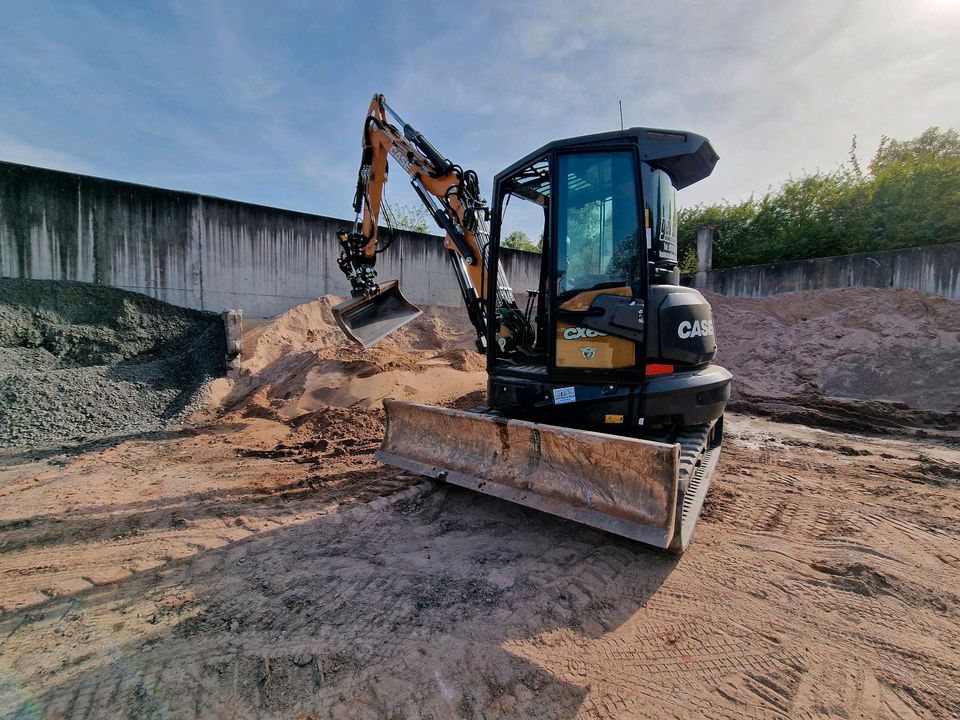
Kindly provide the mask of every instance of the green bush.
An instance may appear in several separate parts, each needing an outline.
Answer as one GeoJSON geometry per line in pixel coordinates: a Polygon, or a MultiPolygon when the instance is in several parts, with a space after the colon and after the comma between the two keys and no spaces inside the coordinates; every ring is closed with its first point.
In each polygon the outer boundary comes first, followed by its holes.
{"type": "Polygon", "coordinates": [[[899,141],[884,137],[865,174],[857,161],[855,139],[848,162],[832,174],[820,172],[789,180],[775,191],[737,203],[723,203],[682,208],[679,212],[679,250],[685,268],[695,265],[697,229],[707,224],[715,228],[713,266],[719,268],[960,241],[960,135],[954,130],[941,131],[934,126],[913,140],[899,141]]]}
{"type": "Polygon", "coordinates": [[[508,234],[501,244],[507,248],[536,253],[542,252],[542,238],[536,242],[532,240],[521,230],[516,230],[508,234]]]}

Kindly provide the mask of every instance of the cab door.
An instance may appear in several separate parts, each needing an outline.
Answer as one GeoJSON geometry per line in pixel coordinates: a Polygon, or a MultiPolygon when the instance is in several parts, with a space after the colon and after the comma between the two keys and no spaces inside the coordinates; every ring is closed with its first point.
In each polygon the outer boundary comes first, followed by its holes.
{"type": "Polygon", "coordinates": [[[637,342],[586,327],[581,323],[598,294],[641,298],[646,250],[646,236],[640,221],[640,198],[636,153],[631,149],[559,152],[555,158],[554,187],[554,260],[553,309],[554,368],[560,371],[578,369],[609,371],[636,368],[642,361],[642,351],[637,342]]]}

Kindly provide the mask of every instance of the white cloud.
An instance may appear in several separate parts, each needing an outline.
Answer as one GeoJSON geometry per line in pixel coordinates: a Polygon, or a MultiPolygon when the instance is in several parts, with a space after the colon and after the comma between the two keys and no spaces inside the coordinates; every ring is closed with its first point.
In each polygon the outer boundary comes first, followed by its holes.
{"type": "MultiPolygon", "coordinates": [[[[349,212],[363,114],[370,93],[379,90],[453,160],[478,171],[486,192],[494,172],[550,139],[613,129],[619,125],[617,99],[622,99],[626,124],[677,127],[707,134],[722,157],[714,176],[682,193],[681,203],[743,197],[805,170],[830,169],[844,159],[854,133],[864,154],[869,154],[882,134],[910,138],[930,125],[960,127],[960,4],[934,0],[816,0],[770,3],[735,0],[726,3],[607,0],[599,4],[568,0],[523,3],[494,1],[472,9],[449,3],[411,7],[385,4],[375,11],[346,3],[257,6],[180,0],[171,5],[101,11],[92,6],[59,7],[42,3],[0,27],[0,71],[8,82],[0,93],[0,118],[10,153],[50,165],[85,158],[95,173],[337,214],[349,212]]],[[[389,191],[395,200],[417,202],[396,172],[389,191]]]]}
{"type": "Polygon", "coordinates": [[[454,32],[438,32],[403,63],[395,104],[416,109],[443,104],[467,115],[472,131],[464,143],[455,124],[444,127],[434,113],[426,112],[458,154],[457,159],[490,173],[548,139],[616,128],[618,99],[622,99],[627,123],[685,128],[710,136],[722,157],[714,177],[684,192],[684,202],[743,197],[804,170],[831,169],[844,160],[853,134],[859,135],[862,149],[874,146],[881,133],[910,137],[932,124],[960,126],[960,42],[960,6],[933,2],[910,3],[880,0],[841,3],[815,0],[772,4],[749,2],[604,2],[586,6],[581,2],[499,4],[470,24],[478,29],[468,40],[454,32]],[[423,62],[425,57],[448,58],[444,63],[423,62]]]}

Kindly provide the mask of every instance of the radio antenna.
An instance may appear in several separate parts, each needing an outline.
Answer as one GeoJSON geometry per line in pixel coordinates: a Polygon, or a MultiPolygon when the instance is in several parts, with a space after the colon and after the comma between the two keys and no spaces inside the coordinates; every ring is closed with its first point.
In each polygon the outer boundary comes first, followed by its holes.
{"type": "Polygon", "coordinates": [[[620,117],[621,131],[625,130],[624,129],[623,115],[622,104],[622,100],[618,98],[619,109],[620,113],[620,117]]]}

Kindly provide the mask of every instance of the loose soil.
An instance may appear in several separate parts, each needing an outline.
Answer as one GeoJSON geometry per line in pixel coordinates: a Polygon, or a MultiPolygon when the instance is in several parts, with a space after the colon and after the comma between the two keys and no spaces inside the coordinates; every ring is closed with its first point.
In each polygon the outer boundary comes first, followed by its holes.
{"type": "MultiPolygon", "coordinates": [[[[246,337],[247,361],[235,377],[218,379],[206,389],[213,403],[189,425],[93,443],[65,454],[55,447],[8,451],[0,461],[0,717],[447,718],[797,717],[946,718],[960,716],[960,435],[949,426],[950,405],[884,396],[879,406],[932,415],[922,434],[859,435],[731,414],[722,460],[691,549],[679,558],[547,515],[378,465],[371,459],[382,434],[382,397],[396,396],[466,408],[482,402],[485,374],[470,354],[466,324],[454,311],[434,311],[369,352],[341,341],[324,297],[259,327],[246,337]]],[[[763,301],[734,300],[716,307],[723,358],[743,386],[738,402],[757,397],[810,413],[795,398],[804,396],[864,423],[855,389],[830,398],[815,359],[784,354],[801,365],[795,377],[750,361],[755,352],[739,352],[734,337],[755,338],[763,301]],[[807,378],[803,396],[791,391],[799,377],[807,378]]],[[[840,302],[827,312],[778,321],[782,330],[830,316],[805,328],[853,327],[840,302]]],[[[914,323],[895,321],[864,333],[861,342],[905,343],[914,323]]],[[[824,334],[805,348],[841,360],[824,334]]],[[[937,351],[948,361],[957,335],[937,338],[937,351]]],[[[935,324],[949,328],[956,311],[945,307],[935,324]]]]}
{"type": "Polygon", "coordinates": [[[692,547],[681,559],[578,525],[454,487],[428,483],[371,462],[375,439],[345,444],[340,430],[292,437],[280,422],[250,417],[221,427],[132,441],[67,461],[57,458],[11,466],[0,472],[0,553],[1,717],[446,718],[798,717],[947,718],[960,714],[960,531],[960,449],[927,441],[866,438],[734,416],[719,470],[692,547]]]}
{"type": "Polygon", "coordinates": [[[435,404],[462,395],[466,387],[485,385],[485,358],[466,348],[473,344],[461,311],[431,307],[423,316],[366,350],[347,340],[336,325],[330,308],[340,299],[328,296],[294,308],[245,336],[245,360],[237,376],[218,383],[214,392],[219,402],[218,412],[246,416],[253,414],[299,424],[311,413],[327,413],[328,408],[381,409],[383,397],[410,399],[435,404]]]}

